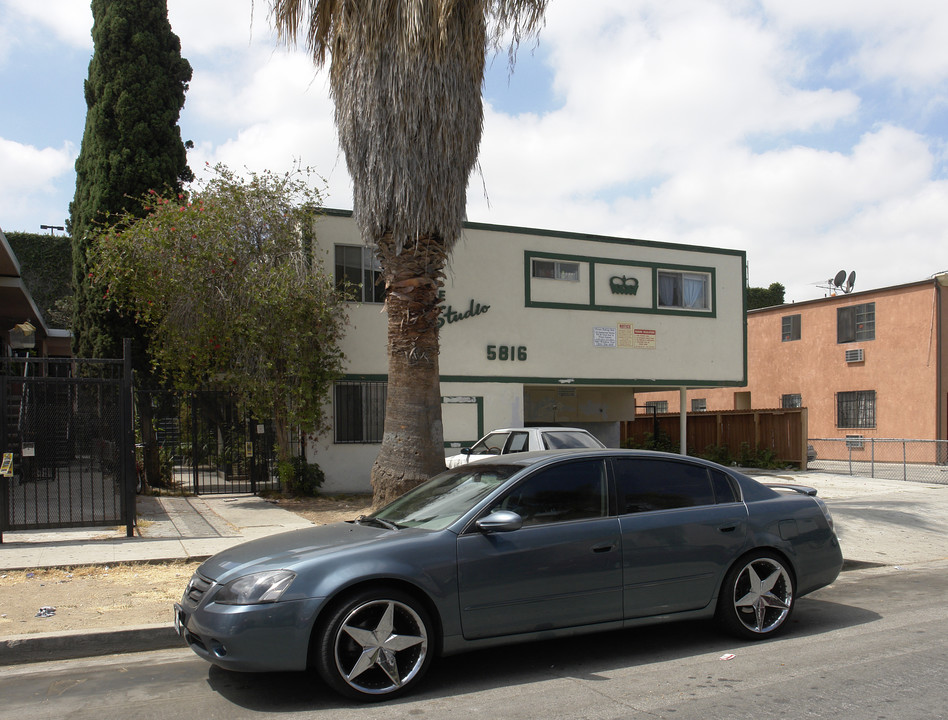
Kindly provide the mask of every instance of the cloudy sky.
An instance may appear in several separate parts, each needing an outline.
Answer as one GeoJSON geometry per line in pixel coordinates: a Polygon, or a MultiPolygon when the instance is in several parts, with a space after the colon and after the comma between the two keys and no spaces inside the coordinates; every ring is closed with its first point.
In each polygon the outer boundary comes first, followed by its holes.
{"type": "MultiPolygon", "coordinates": [[[[504,56],[491,60],[484,90],[486,120],[478,173],[469,185],[468,219],[475,221],[747,250],[751,286],[786,285],[788,302],[823,297],[825,281],[842,269],[857,272],[856,290],[925,279],[948,268],[948,3],[938,0],[552,0],[539,40],[522,48],[512,77],[504,56]]],[[[328,207],[351,208],[351,187],[334,131],[325,75],[314,70],[306,51],[280,47],[268,26],[268,0],[168,0],[170,21],[195,72],[180,121],[183,137],[196,143],[188,159],[193,170],[220,160],[235,168],[285,170],[297,161],[315,168],[325,178],[328,207]]],[[[82,88],[92,51],[88,0],[0,0],[0,228],[38,232],[40,224],[63,225],[72,195],[85,115],[82,88]]]]}

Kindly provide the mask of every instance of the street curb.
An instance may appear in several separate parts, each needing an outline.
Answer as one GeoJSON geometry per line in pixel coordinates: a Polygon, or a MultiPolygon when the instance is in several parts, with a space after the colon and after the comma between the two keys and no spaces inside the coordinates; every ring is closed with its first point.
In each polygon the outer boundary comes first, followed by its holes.
{"type": "Polygon", "coordinates": [[[185,647],[184,641],[178,636],[171,624],[155,624],[120,629],[90,630],[79,630],[54,633],[0,637],[0,666],[72,659],[130,652],[142,652],[180,647],[185,647]]]}

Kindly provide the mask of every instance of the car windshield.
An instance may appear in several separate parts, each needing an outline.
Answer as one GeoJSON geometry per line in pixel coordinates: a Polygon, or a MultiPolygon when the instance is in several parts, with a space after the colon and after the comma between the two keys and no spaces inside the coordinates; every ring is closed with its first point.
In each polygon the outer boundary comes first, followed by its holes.
{"type": "Polygon", "coordinates": [[[496,432],[488,435],[476,443],[470,450],[470,454],[477,455],[495,455],[502,454],[509,433],[503,432],[496,432]]]}
{"type": "Polygon", "coordinates": [[[584,432],[568,431],[549,431],[543,433],[543,438],[545,449],[584,448],[600,448],[605,447],[596,438],[584,432]]]}
{"type": "Polygon", "coordinates": [[[412,490],[378,511],[369,515],[366,519],[382,521],[401,527],[413,527],[434,530],[444,529],[460,518],[477,503],[522,468],[504,465],[481,469],[466,466],[443,473],[412,490]]]}

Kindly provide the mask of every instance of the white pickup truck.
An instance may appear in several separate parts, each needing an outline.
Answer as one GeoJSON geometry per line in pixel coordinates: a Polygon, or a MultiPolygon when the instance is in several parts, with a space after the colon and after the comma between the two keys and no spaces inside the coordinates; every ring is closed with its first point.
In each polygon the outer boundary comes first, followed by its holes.
{"type": "Polygon", "coordinates": [[[452,468],[497,455],[540,450],[571,448],[605,448],[603,444],[586,430],[568,427],[533,427],[529,428],[507,428],[494,430],[469,448],[462,449],[460,453],[446,458],[447,467],[452,468]]]}

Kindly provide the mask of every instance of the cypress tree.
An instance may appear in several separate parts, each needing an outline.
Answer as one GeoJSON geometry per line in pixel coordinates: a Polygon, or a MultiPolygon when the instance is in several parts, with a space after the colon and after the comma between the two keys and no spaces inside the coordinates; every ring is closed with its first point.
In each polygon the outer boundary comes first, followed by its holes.
{"type": "Polygon", "coordinates": [[[81,357],[119,357],[122,337],[136,338],[136,358],[144,359],[141,337],[131,320],[112,308],[101,287],[94,287],[89,276],[89,252],[99,229],[125,210],[141,212],[141,204],[134,201],[152,189],[157,191],[180,190],[183,183],[193,179],[177,123],[192,73],[191,65],[182,57],[179,38],[172,32],[167,12],[167,0],[92,0],[94,50],[84,88],[87,113],[81,149],[76,164],[77,179],[74,199],[70,206],[70,230],[73,241],[74,318],[72,327],[74,352],[81,357]]]}

